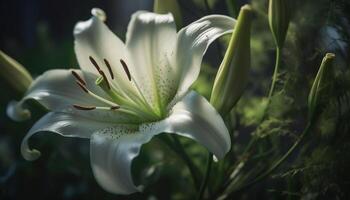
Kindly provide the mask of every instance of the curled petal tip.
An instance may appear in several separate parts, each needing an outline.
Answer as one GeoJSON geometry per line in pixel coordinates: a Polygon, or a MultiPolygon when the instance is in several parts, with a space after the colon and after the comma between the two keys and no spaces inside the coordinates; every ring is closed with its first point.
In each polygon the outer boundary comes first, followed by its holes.
{"type": "Polygon", "coordinates": [[[327,53],[324,59],[331,59],[335,58],[335,54],[333,53],[327,53]]]}
{"type": "Polygon", "coordinates": [[[214,162],[218,162],[219,160],[219,158],[214,155],[213,156],[212,158],[214,162]]]}
{"type": "Polygon", "coordinates": [[[29,161],[33,161],[37,159],[41,156],[41,152],[35,149],[31,150],[29,149],[24,149],[26,150],[22,151],[23,157],[27,160],[29,161]]]}
{"type": "Polygon", "coordinates": [[[94,8],[91,10],[91,14],[99,19],[104,22],[105,20],[106,22],[106,18],[107,18],[105,13],[102,9],[98,8],[94,8]]]}
{"type": "Polygon", "coordinates": [[[22,107],[22,104],[16,101],[11,101],[8,105],[6,110],[7,114],[12,120],[17,121],[23,121],[29,119],[31,116],[31,114],[29,110],[22,107]]]}

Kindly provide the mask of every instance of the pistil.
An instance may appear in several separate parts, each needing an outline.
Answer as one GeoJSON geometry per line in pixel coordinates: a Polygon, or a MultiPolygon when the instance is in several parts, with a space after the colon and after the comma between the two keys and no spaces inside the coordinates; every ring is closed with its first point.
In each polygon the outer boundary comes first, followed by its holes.
{"type": "Polygon", "coordinates": [[[112,107],[114,107],[119,106],[119,105],[115,103],[101,97],[97,95],[91,91],[82,83],[77,79],[76,84],[77,82],[77,84],[84,92],[88,94],[92,97],[99,101],[107,104],[111,106],[112,107]]]}
{"type": "Polygon", "coordinates": [[[100,74],[103,78],[104,82],[105,82],[108,89],[109,91],[111,88],[110,84],[105,74],[101,69],[99,72],[100,74]]]}
{"type": "Polygon", "coordinates": [[[125,102],[126,102],[126,99],[117,93],[113,87],[111,89],[111,85],[108,82],[105,76],[100,76],[100,77],[96,79],[95,84],[98,86],[108,95],[115,101],[120,103],[125,102]]]}

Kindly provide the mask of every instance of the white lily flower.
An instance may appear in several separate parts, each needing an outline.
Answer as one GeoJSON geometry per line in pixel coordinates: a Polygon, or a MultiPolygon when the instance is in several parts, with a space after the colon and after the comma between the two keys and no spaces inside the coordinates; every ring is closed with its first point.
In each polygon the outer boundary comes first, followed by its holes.
{"type": "Polygon", "coordinates": [[[17,104],[11,103],[8,109],[8,114],[14,119],[20,120],[24,116],[28,116],[28,110],[23,108],[23,103],[29,99],[35,99],[43,105],[50,111],[39,120],[31,129],[22,142],[21,151],[25,159],[34,160],[40,156],[40,152],[28,147],[28,139],[33,135],[39,132],[50,132],[69,137],[90,138],[90,153],[93,172],[99,184],[107,191],[119,194],[129,194],[140,190],[133,183],[130,167],[133,159],[139,154],[141,146],[149,141],[156,135],[164,132],[184,136],[195,140],[204,146],[218,158],[222,158],[229,150],[231,146],[229,133],[221,117],[205,98],[188,89],[198,76],[203,56],[210,43],[222,35],[231,32],[235,23],[234,19],[219,15],[212,15],[204,17],[183,28],[177,33],[172,14],[161,15],[144,11],[139,11],[132,15],[127,32],[125,44],[104,25],[105,16],[103,11],[99,9],[92,9],[92,16],[89,20],[77,23],[74,30],[75,42],[75,50],[81,70],[49,70],[35,80],[23,99],[17,104]]]}

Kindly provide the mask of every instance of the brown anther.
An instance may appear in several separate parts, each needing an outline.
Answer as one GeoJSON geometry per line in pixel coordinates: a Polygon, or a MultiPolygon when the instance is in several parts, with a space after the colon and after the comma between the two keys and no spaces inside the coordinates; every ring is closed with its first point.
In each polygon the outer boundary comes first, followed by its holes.
{"type": "Polygon", "coordinates": [[[90,61],[94,66],[97,70],[98,71],[100,71],[101,70],[96,61],[92,56],[89,56],[90,61]]]}
{"type": "Polygon", "coordinates": [[[111,77],[111,79],[114,79],[114,75],[110,64],[107,59],[104,59],[105,64],[107,67],[111,77]]]}
{"type": "Polygon", "coordinates": [[[105,74],[101,69],[99,72],[100,74],[103,78],[107,85],[108,89],[111,89],[109,82],[105,74]]]}
{"type": "Polygon", "coordinates": [[[89,93],[89,92],[85,85],[84,85],[78,81],[76,81],[77,84],[84,92],[89,93]]]}
{"type": "Polygon", "coordinates": [[[120,59],[120,61],[127,76],[129,80],[130,81],[131,81],[131,77],[130,72],[127,66],[127,65],[124,60],[120,59]]]}
{"type": "Polygon", "coordinates": [[[110,107],[111,110],[115,110],[120,108],[120,106],[114,106],[110,107]]]}
{"type": "Polygon", "coordinates": [[[76,78],[77,81],[81,83],[81,84],[86,86],[86,83],[82,77],[80,77],[80,75],[74,71],[71,71],[72,75],[76,78]]]}
{"type": "Polygon", "coordinates": [[[97,108],[94,106],[85,106],[74,104],[73,103],[73,107],[79,110],[93,110],[97,108]]]}

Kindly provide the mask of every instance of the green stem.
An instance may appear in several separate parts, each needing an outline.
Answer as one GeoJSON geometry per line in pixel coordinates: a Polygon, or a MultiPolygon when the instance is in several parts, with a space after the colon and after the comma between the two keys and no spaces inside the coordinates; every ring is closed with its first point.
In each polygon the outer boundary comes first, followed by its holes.
{"type": "MultiPolygon", "coordinates": [[[[257,137],[253,136],[250,140],[248,144],[246,146],[241,155],[243,155],[243,158],[244,158],[257,141],[258,139],[257,137]]],[[[234,167],[229,169],[230,174],[232,174],[232,172],[236,170],[237,166],[239,166],[241,162],[245,163],[247,159],[241,159],[240,159],[236,161],[233,165],[234,167]]],[[[233,179],[229,179],[227,183],[225,185],[227,186],[232,180],[233,179]]]]}
{"type": "Polygon", "coordinates": [[[196,189],[198,190],[200,187],[199,175],[198,174],[199,171],[192,161],[188,155],[184,150],[184,148],[183,146],[177,137],[173,135],[171,135],[175,146],[173,149],[183,160],[187,166],[190,172],[196,189]]]}
{"type": "Polygon", "coordinates": [[[210,14],[211,11],[210,6],[208,0],[204,0],[205,7],[208,13],[210,14]]]}
{"type": "Polygon", "coordinates": [[[250,182],[238,188],[232,192],[231,193],[229,196],[238,191],[240,191],[246,189],[256,183],[262,180],[267,177],[284,162],[294,151],[299,145],[311,129],[312,125],[312,124],[310,121],[307,126],[304,130],[300,137],[298,139],[286,153],[273,165],[266,171],[262,174],[260,175],[250,182]]]}
{"type": "Polygon", "coordinates": [[[278,71],[280,67],[282,51],[282,47],[280,47],[276,46],[276,56],[274,72],[272,78],[272,82],[269,90],[267,102],[263,112],[263,114],[260,120],[260,124],[264,121],[267,116],[267,111],[270,104],[271,100],[275,87],[275,86],[277,79],[278,71]]]}
{"type": "Polygon", "coordinates": [[[206,187],[207,186],[210,175],[212,162],[213,158],[212,159],[213,155],[213,154],[209,152],[208,151],[208,156],[207,161],[205,177],[203,177],[201,186],[200,187],[199,194],[198,192],[197,200],[201,200],[203,197],[206,187]]]}
{"type": "Polygon", "coordinates": [[[237,18],[239,10],[237,4],[236,0],[226,0],[226,4],[229,12],[232,17],[237,18]]]}
{"type": "Polygon", "coordinates": [[[241,170],[242,168],[245,164],[248,159],[246,157],[247,154],[254,145],[258,140],[258,138],[254,136],[253,137],[246,146],[242,153],[243,157],[242,159],[237,160],[229,170],[229,178],[224,182],[222,187],[216,191],[214,196],[216,196],[225,191],[225,190],[231,183],[234,180],[235,176],[232,176],[234,172],[234,174],[238,174],[241,170]]]}
{"type": "Polygon", "coordinates": [[[276,82],[277,80],[278,71],[280,66],[281,60],[281,56],[282,48],[278,47],[276,49],[276,58],[274,72],[273,74],[271,86],[268,94],[268,104],[266,105],[269,105],[269,103],[274,91],[276,82]]]}

